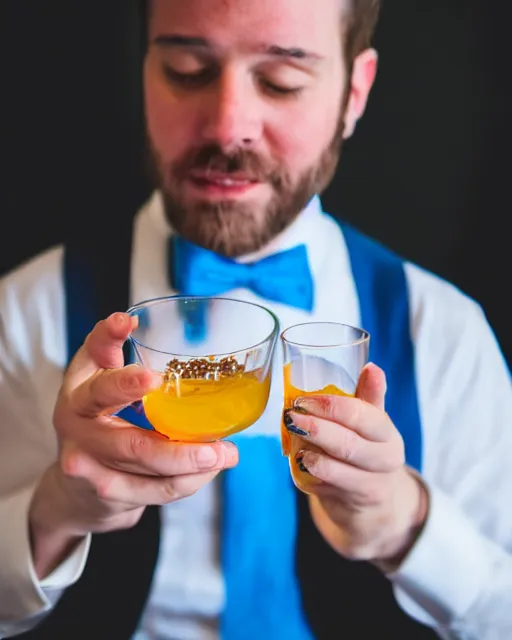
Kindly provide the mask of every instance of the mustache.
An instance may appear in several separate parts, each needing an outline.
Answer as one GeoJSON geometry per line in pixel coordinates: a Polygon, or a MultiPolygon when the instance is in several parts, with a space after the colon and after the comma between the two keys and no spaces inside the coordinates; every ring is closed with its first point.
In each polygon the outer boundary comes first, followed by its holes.
{"type": "Polygon", "coordinates": [[[175,172],[179,178],[184,178],[190,171],[197,170],[204,171],[205,173],[216,172],[228,174],[233,173],[244,173],[254,180],[259,182],[268,181],[275,182],[277,173],[254,151],[239,148],[227,154],[219,145],[211,144],[189,152],[175,166],[175,172]]]}

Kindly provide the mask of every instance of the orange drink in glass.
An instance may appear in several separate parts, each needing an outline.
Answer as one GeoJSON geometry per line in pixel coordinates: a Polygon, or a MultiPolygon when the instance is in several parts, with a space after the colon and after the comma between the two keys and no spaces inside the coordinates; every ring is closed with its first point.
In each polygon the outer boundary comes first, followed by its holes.
{"type": "Polygon", "coordinates": [[[142,400],[145,416],[155,430],[172,440],[186,442],[205,442],[219,440],[248,428],[260,418],[267,404],[270,388],[273,353],[278,334],[278,322],[274,314],[262,306],[229,298],[211,297],[174,296],[146,301],[133,307],[127,313],[138,318],[138,324],[130,339],[136,361],[143,366],[161,375],[162,383],[160,387],[146,395],[142,400]]]}
{"type": "MultiPolygon", "coordinates": [[[[358,379],[362,369],[368,360],[369,344],[370,336],[366,331],[347,325],[329,322],[313,322],[293,326],[287,329],[281,334],[284,368],[284,409],[293,409],[296,398],[315,395],[338,395],[351,396],[355,394],[358,379]]],[[[282,421],[281,427],[282,453],[288,457],[292,478],[297,487],[306,493],[320,481],[314,477],[301,471],[295,459],[300,450],[317,450],[304,439],[289,432],[282,421]]]]}

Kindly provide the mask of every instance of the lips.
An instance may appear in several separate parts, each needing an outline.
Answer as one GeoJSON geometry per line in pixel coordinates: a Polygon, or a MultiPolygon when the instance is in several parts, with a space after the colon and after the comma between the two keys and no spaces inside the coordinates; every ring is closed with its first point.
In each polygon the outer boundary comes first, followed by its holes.
{"type": "Polygon", "coordinates": [[[209,178],[202,181],[225,187],[238,187],[248,185],[253,183],[248,180],[237,179],[225,178],[209,178]]]}
{"type": "Polygon", "coordinates": [[[194,172],[189,175],[193,187],[201,193],[203,197],[214,198],[225,198],[238,197],[242,196],[259,184],[260,182],[247,174],[211,172],[194,172]]]}
{"type": "Polygon", "coordinates": [[[205,184],[205,183],[222,186],[223,187],[239,187],[257,183],[259,181],[248,175],[236,173],[229,173],[207,172],[204,173],[194,172],[191,175],[192,180],[196,182],[205,184]]]}

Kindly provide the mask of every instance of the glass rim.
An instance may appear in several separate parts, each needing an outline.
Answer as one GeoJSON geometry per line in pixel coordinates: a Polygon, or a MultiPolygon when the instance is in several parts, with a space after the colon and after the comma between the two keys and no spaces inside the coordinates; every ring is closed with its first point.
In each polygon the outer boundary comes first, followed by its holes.
{"type": "Polygon", "coordinates": [[[364,329],[349,324],[329,321],[319,321],[317,322],[308,322],[295,324],[288,327],[282,331],[280,336],[282,341],[289,345],[299,347],[305,349],[317,350],[339,348],[352,348],[369,342],[370,337],[370,333],[364,329]],[[308,326],[313,326],[315,325],[332,326],[345,328],[359,333],[360,337],[351,341],[337,342],[332,344],[318,345],[306,344],[295,340],[291,340],[286,337],[286,333],[298,328],[308,326]]]}
{"type": "MultiPolygon", "coordinates": [[[[274,326],[272,330],[265,338],[253,345],[229,352],[219,353],[213,354],[215,358],[223,358],[237,355],[247,351],[253,350],[263,345],[271,339],[274,334],[277,338],[279,327],[279,320],[276,314],[266,307],[260,304],[223,296],[215,296],[175,294],[177,295],[163,296],[144,300],[130,307],[126,312],[129,316],[134,317],[135,310],[146,308],[168,302],[180,300],[191,300],[222,301],[239,303],[259,308],[271,317],[274,326]]],[[[168,356],[191,359],[200,357],[196,354],[177,353],[156,349],[145,344],[136,339],[130,334],[129,339],[137,345],[154,353],[164,354],[168,356]]]]}

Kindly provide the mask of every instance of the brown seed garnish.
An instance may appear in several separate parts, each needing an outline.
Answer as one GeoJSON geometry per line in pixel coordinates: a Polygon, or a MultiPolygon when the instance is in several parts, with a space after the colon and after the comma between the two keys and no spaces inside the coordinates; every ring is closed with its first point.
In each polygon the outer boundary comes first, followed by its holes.
{"type": "Polygon", "coordinates": [[[186,361],[181,361],[176,358],[168,362],[164,376],[164,382],[169,383],[179,378],[184,379],[194,379],[217,380],[220,378],[232,377],[243,374],[245,370],[245,365],[239,363],[234,356],[228,356],[216,362],[213,355],[206,358],[199,358],[186,361]]]}

